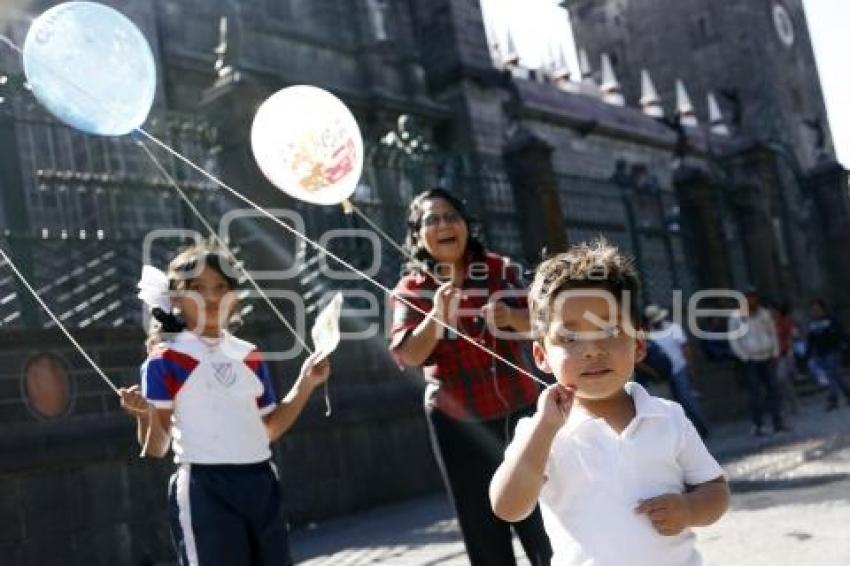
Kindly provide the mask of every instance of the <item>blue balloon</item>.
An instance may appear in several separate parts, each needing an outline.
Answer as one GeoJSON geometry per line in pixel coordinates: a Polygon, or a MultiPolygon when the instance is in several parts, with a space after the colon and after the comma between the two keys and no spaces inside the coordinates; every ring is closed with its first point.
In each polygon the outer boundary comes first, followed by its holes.
{"type": "Polygon", "coordinates": [[[150,46],[138,28],[125,16],[112,8],[92,2],[67,2],[49,9],[34,21],[27,34],[23,49],[24,71],[35,96],[49,111],[66,124],[88,133],[109,136],[124,135],[142,125],[150,112],[156,89],[156,67],[150,46]]]}

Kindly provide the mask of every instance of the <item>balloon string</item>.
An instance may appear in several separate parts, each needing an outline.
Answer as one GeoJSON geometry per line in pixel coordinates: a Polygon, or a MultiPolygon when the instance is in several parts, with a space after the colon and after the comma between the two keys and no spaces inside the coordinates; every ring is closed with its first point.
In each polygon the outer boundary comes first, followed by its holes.
{"type": "Polygon", "coordinates": [[[434,273],[427,269],[427,267],[422,261],[415,258],[409,251],[404,248],[365,214],[362,210],[349,200],[345,200],[345,205],[346,209],[352,211],[406,258],[411,261],[416,263],[418,267],[423,273],[431,278],[437,285],[441,285],[445,282],[437,277],[434,273]]]}
{"type": "MultiPolygon", "coordinates": [[[[215,230],[200,211],[180,187],[177,182],[142,140],[138,140],[137,143],[151,160],[160,173],[168,182],[207,230],[216,243],[220,245],[227,253],[233,262],[263,299],[279,320],[289,331],[295,339],[310,355],[313,351],[288,320],[284,316],[242,264],[227,244],[220,238],[215,230]]],[[[326,416],[330,416],[332,411],[326,380],[324,390],[326,409],[326,416]]]]}
{"type": "Polygon", "coordinates": [[[118,389],[102,370],[86,352],[52,311],[41,298],[17,267],[1,246],[0,253],[8,265],[33,297],[56,324],[58,328],[62,331],[80,353],[96,372],[115,393],[120,396],[118,389]]]}
{"type": "MultiPolygon", "coordinates": [[[[33,297],[50,317],[61,331],[62,331],[72,344],[103,380],[116,394],[120,396],[118,389],[105,373],[94,361],[41,298],[13,262],[2,247],[0,247],[0,255],[2,255],[8,265],[33,297]]],[[[17,45],[6,35],[0,34],[0,42],[6,45],[17,53],[23,55],[22,49],[17,45]]]]}
{"type": "Polygon", "coordinates": [[[23,55],[22,49],[14,43],[11,39],[4,35],[0,33],[0,41],[15,51],[19,54],[23,55]]]}
{"type": "Polygon", "coordinates": [[[278,309],[271,300],[241,263],[229,247],[223,242],[214,229],[181,188],[173,177],[167,171],[162,164],[155,156],[144,142],[138,140],[138,144],[152,161],[159,171],[190,209],[198,220],[202,223],[216,243],[222,247],[251,284],[264,300],[280,321],[292,334],[302,347],[312,354],[311,349],[291,324],[278,309]]]}
{"type": "MultiPolygon", "coordinates": [[[[428,317],[429,313],[415,305],[395,291],[387,287],[295,229],[291,227],[256,203],[184,156],[141,128],[137,128],[136,131],[211,181],[215,183],[261,213],[293,235],[361,277],[419,314],[428,317]]],[[[479,343],[474,339],[464,334],[454,327],[436,318],[432,318],[434,322],[445,329],[450,331],[462,339],[490,355],[516,371],[538,383],[548,387],[548,384],[536,376],[479,343]]]]}
{"type": "Polygon", "coordinates": [[[139,457],[142,458],[146,457],[152,435],[152,430],[153,426],[152,421],[155,418],[159,418],[155,408],[151,408],[148,413],[150,421],[148,424],[148,428],[146,432],[144,441],[140,452],[139,457]]]}
{"type": "MultiPolygon", "coordinates": [[[[15,271],[33,295],[80,352],[92,365],[97,372],[118,395],[118,390],[73,338],[38,296],[9,260],[10,265],[15,271]]],[[[177,184],[146,146],[140,144],[160,171],[178,192],[181,197],[218,242],[222,242],[206,220],[182,191],[177,184]]],[[[243,269],[243,273],[263,298],[278,318],[290,331],[295,338],[308,352],[312,353],[311,349],[296,331],[292,327],[257,284],[247,271],[243,269]]],[[[90,100],[102,105],[109,106],[108,103],[97,99],[86,90],[74,82],[68,80],[60,73],[51,68],[56,77],[90,100]]],[[[0,34],[0,40],[9,47],[22,56],[24,51],[5,35],[0,34]]],[[[326,416],[330,416],[332,412],[327,381],[324,385],[324,395],[326,407],[326,416]]],[[[142,449],[142,457],[146,453],[150,430],[142,449]]],[[[224,245],[228,252],[239,266],[239,262],[228,247],[224,245]]],[[[8,256],[0,250],[4,257],[8,256]]],[[[108,111],[114,111],[110,107],[108,111]]]]}

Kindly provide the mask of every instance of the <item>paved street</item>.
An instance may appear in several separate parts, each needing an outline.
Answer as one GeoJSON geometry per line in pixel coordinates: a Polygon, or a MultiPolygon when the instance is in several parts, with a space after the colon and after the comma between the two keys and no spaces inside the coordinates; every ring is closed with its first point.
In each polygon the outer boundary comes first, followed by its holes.
{"type": "MultiPolygon", "coordinates": [[[[716,525],[698,530],[699,546],[707,565],[740,566],[816,564],[820,566],[845,566],[850,563],[850,407],[827,413],[820,398],[808,400],[794,424],[794,432],[757,439],[749,435],[749,424],[742,422],[718,427],[710,446],[726,469],[733,488],[733,501],[731,511],[716,525]]],[[[452,513],[445,496],[435,495],[336,520],[292,533],[296,560],[305,566],[392,565],[439,565],[458,566],[468,564],[452,513]]]]}

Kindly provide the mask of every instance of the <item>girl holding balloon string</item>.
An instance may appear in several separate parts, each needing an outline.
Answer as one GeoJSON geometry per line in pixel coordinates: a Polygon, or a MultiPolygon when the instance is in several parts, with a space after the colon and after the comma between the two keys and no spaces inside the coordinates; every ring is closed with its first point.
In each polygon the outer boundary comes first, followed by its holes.
{"type": "MultiPolygon", "coordinates": [[[[489,504],[488,488],[518,419],[531,413],[540,390],[537,384],[465,340],[444,332],[438,321],[450,325],[516,365],[530,367],[523,353],[527,341],[503,338],[495,329],[524,333],[531,327],[516,266],[509,264],[505,258],[487,252],[471,232],[471,222],[462,202],[444,189],[431,189],[417,196],[410,205],[406,246],[412,260],[395,291],[428,316],[394,299],[390,349],[397,360],[407,366],[422,367],[427,381],[425,408],[434,453],[455,508],[468,555],[473,566],[516,565],[512,544],[511,525],[495,516],[489,504]],[[439,285],[430,274],[448,279],[439,285]],[[506,300],[494,300],[501,293],[506,300]]],[[[527,519],[513,526],[532,565],[549,565],[552,552],[538,508],[527,519]]]]}
{"type": "MultiPolygon", "coordinates": [[[[281,510],[278,481],[269,446],[294,423],[314,389],[329,378],[330,365],[318,355],[308,357],[294,386],[278,404],[267,368],[253,345],[235,337],[226,330],[236,305],[235,290],[237,282],[225,254],[207,245],[197,245],[178,254],[170,264],[167,277],[146,265],[139,295],[151,306],[155,321],[149,342],[149,355],[142,368],[142,386],[118,390],[124,410],[136,418],[143,451],[162,458],[172,446],[178,466],[169,488],[172,529],[181,565],[283,565],[292,564],[281,510]]],[[[146,38],[130,19],[114,9],[94,2],[64,2],[47,10],[32,23],[22,50],[0,34],[0,40],[22,53],[27,80],[36,98],[61,121],[87,134],[121,137],[134,131],[256,207],[260,208],[143,129],[156,94],[156,63],[146,38]]],[[[332,163],[330,179],[335,182],[347,173],[358,178],[355,156],[362,156],[362,141],[354,137],[342,157],[350,161],[332,163]]],[[[287,122],[287,130],[300,135],[316,114],[327,115],[328,104],[339,108],[341,103],[326,93],[323,106],[310,112],[297,111],[302,127],[296,130],[291,122],[274,121],[271,128],[287,122]]],[[[353,117],[347,116],[348,123],[357,132],[353,117]]]]}
{"type": "Polygon", "coordinates": [[[271,459],[270,443],[280,438],[295,422],[313,390],[328,379],[331,366],[317,354],[308,357],[288,394],[278,404],[268,369],[254,345],[233,336],[227,328],[235,312],[237,280],[227,254],[204,242],[183,250],[170,262],[167,275],[145,265],[139,295],[152,309],[153,318],[148,345],[149,356],[142,366],[142,385],[120,390],[123,409],[138,420],[138,439],[148,454],[163,458],[171,445],[178,467],[169,484],[169,510],[171,528],[181,566],[248,565],[277,566],[291,564],[286,528],[282,514],[278,474],[271,459]]]}

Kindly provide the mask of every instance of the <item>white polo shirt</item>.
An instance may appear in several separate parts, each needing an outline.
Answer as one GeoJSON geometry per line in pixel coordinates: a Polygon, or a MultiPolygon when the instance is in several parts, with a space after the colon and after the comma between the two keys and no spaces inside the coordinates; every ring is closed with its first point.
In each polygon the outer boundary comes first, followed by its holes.
{"type": "Polygon", "coordinates": [[[261,462],[271,457],[269,440],[262,417],[275,409],[276,398],[267,366],[262,362],[254,345],[224,332],[219,344],[209,345],[191,332],[184,331],[171,340],[155,347],[142,367],[142,386],[144,395],[154,407],[172,409],[172,446],[176,463],[219,464],[241,464],[261,462]]]}
{"type": "MultiPolygon", "coordinates": [[[[628,383],[625,388],[634,400],[637,415],[622,433],[618,434],[606,423],[575,404],[566,423],[555,437],[546,468],[546,480],[540,495],[540,505],[545,526],[554,551],[552,566],[696,566],[703,563],[694,545],[695,536],[689,529],[675,536],[664,536],[655,531],[648,517],[634,512],[641,500],[671,493],[684,493],[686,485],[701,484],[723,475],[723,470],[710,454],[678,403],[652,397],[637,383],[628,383]]],[[[517,426],[516,437],[529,434],[532,426],[530,418],[524,418],[517,426]]]]}

